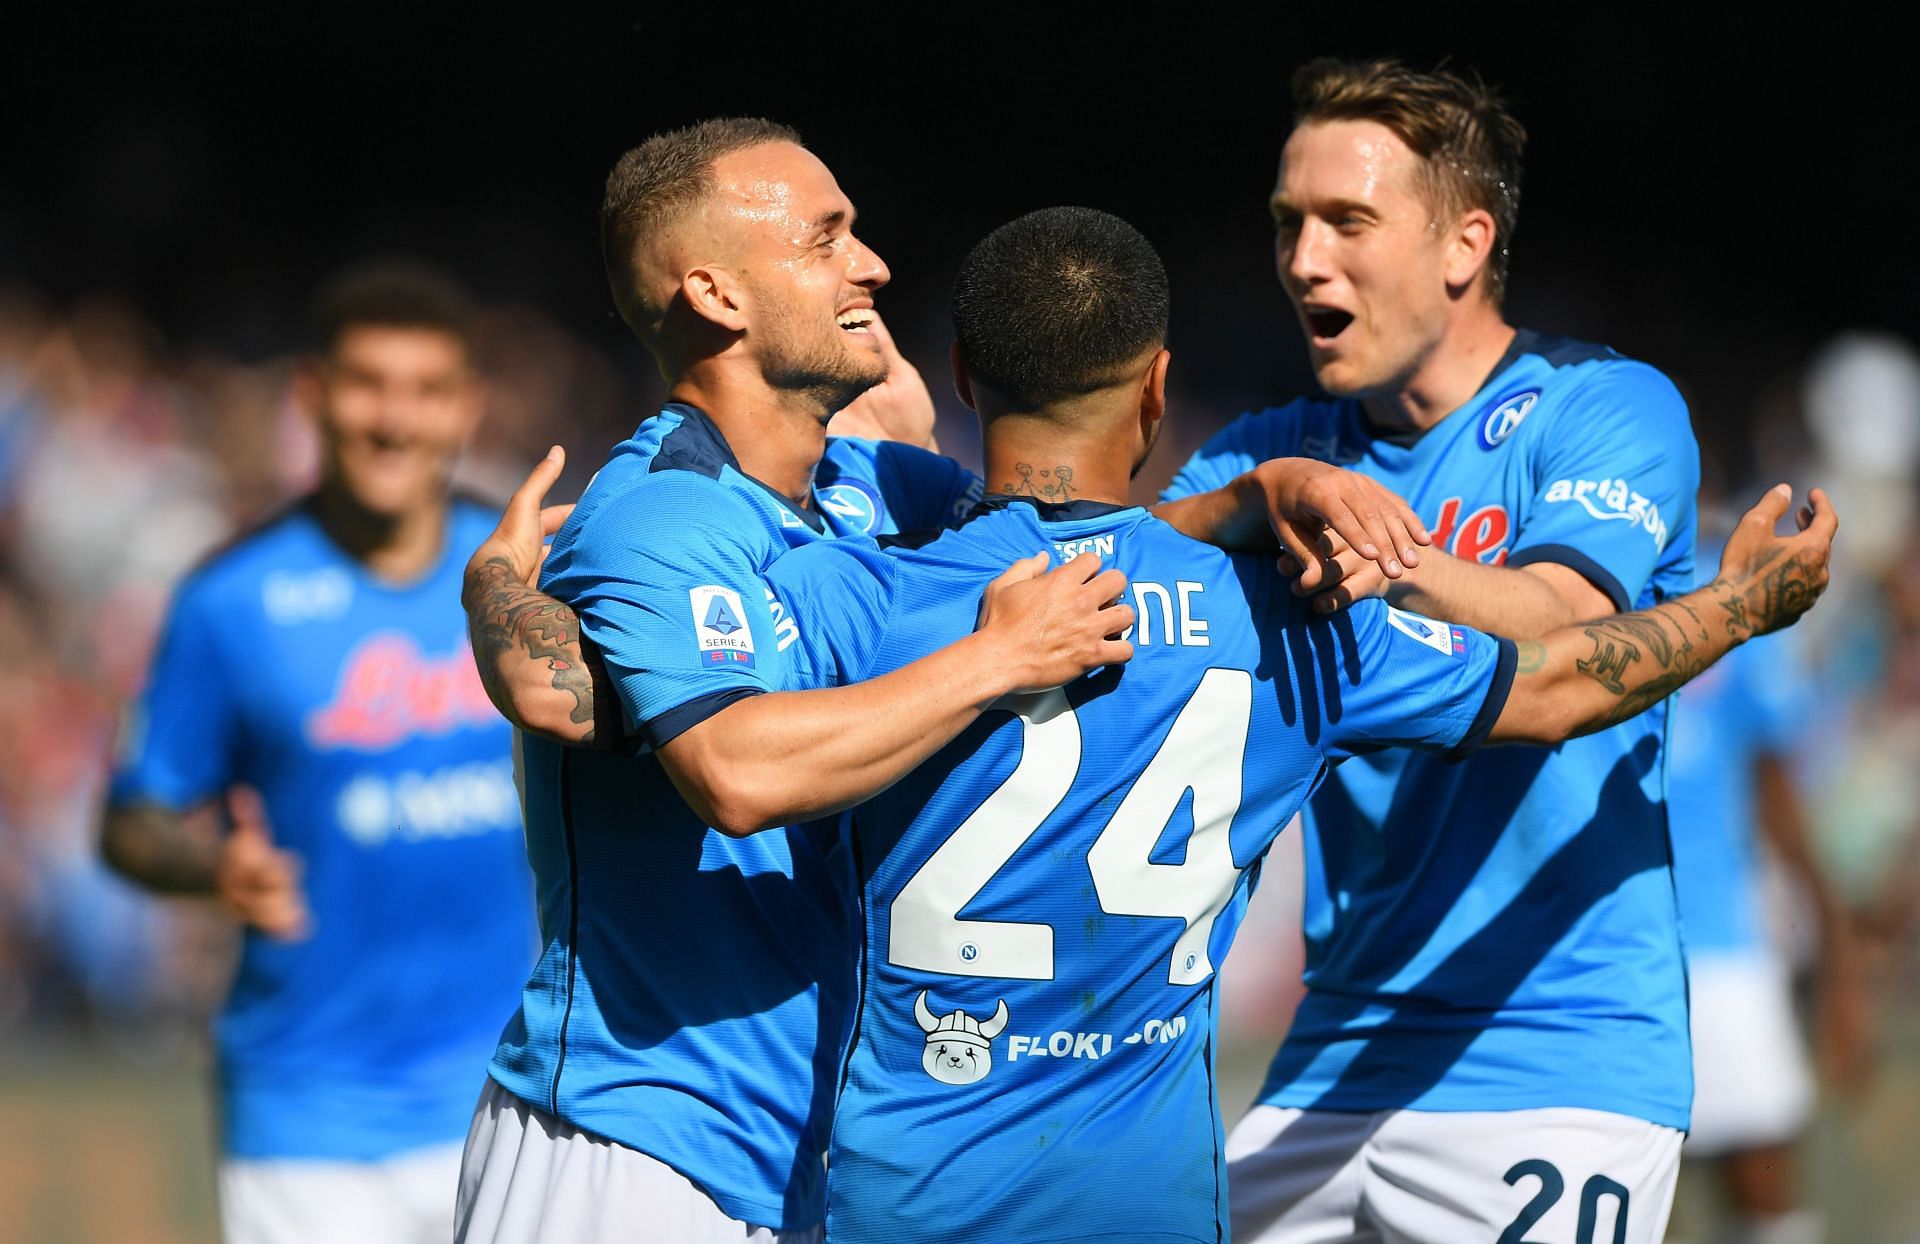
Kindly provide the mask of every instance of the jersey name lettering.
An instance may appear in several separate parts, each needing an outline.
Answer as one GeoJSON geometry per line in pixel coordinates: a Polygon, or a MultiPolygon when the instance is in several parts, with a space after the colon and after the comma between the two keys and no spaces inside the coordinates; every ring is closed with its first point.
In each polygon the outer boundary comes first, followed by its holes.
{"type": "Polygon", "coordinates": [[[1196,598],[1205,591],[1204,584],[1192,581],[1176,581],[1171,590],[1165,585],[1144,580],[1136,580],[1130,585],[1137,624],[1121,636],[1140,646],[1154,644],[1199,647],[1211,646],[1207,621],[1196,613],[1196,598]]]}

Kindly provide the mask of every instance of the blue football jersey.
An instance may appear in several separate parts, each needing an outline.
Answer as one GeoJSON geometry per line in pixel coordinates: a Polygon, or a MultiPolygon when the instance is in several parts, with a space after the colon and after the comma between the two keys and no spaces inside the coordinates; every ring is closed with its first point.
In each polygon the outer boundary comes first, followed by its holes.
{"type": "MultiPolygon", "coordinates": [[[[1762,755],[1788,755],[1811,713],[1811,693],[1791,630],[1743,645],[1682,689],[1676,703],[1671,739],[1669,806],[1679,907],[1689,955],[1750,953],[1764,950],[1765,940],[1760,918],[1761,891],[1756,846],[1755,767],[1762,755]]],[[[1717,566],[1717,548],[1701,559],[1717,566]]]]}
{"type": "Polygon", "coordinates": [[[818,682],[849,682],[887,673],[968,634],[982,588],[1015,560],[1047,548],[1061,561],[1088,550],[1127,573],[1137,617],[1134,660],[1057,691],[1007,700],[901,782],[847,815],[863,889],[864,967],[832,1135],[828,1238],[847,1244],[936,1236],[968,1240],[1218,1240],[1226,1231],[1222,1124],[1214,1091],[1215,976],[1241,920],[1259,859],[1332,762],[1389,747],[1471,749],[1496,720],[1513,673],[1513,645],[1368,603],[1332,621],[1312,620],[1261,558],[1235,558],[1187,539],[1137,507],[993,500],[978,518],[916,551],[881,552],[865,541],[798,550],[773,566],[768,578],[799,628],[798,659],[818,682]]]}
{"type": "MultiPolygon", "coordinates": [[[[1378,753],[1342,767],[1310,803],[1305,820],[1307,991],[1261,1097],[1278,1106],[1367,1111],[1394,1108],[1470,1111],[1572,1106],[1615,1111],[1684,1130],[1692,1100],[1686,993],[1664,804],[1665,705],[1616,727],[1548,749],[1493,749],[1455,766],[1412,753],[1378,753]]],[[[1169,497],[1210,489],[1266,458],[1295,455],[1324,459],[1369,475],[1404,496],[1432,530],[1436,546],[1464,559],[1514,566],[1550,560],[1582,572],[1622,610],[1646,607],[1692,587],[1698,457],[1683,398],[1660,372],[1604,348],[1522,331],[1478,394],[1422,435],[1376,432],[1355,399],[1307,399],[1244,417],[1216,436],[1174,480],[1169,497]]]]}
{"type": "MultiPolygon", "coordinates": [[[[854,960],[848,875],[835,826],[805,826],[734,839],[704,826],[652,756],[580,750],[522,738],[527,840],[537,882],[544,950],[489,1070],[506,1089],[574,1125],[651,1155],[695,1181],[733,1218],[791,1229],[813,1225],[824,1217],[823,1157],[835,1065],[846,1022],[854,960]]],[[[572,604],[603,654],[631,734],[645,744],[662,744],[743,696],[799,687],[787,656],[797,633],[759,576],[786,549],[817,540],[947,525],[978,497],[979,481],[951,461],[904,445],[830,439],[805,511],[743,473],[721,433],[702,411],[675,403],[616,448],[553,543],[542,586],[572,604]]]]}
{"type": "Polygon", "coordinates": [[[259,789],[275,844],[300,856],[312,934],[286,943],[247,930],[229,999],[216,1023],[223,1144],[233,1157],[369,1160],[462,1138],[471,1118],[476,1085],[536,948],[533,907],[510,756],[511,729],[488,703],[468,648],[459,591],[466,555],[493,529],[495,514],[456,502],[438,565],[420,581],[402,586],[376,579],[332,541],[306,507],[293,510],[209,560],[180,586],[144,693],[131,715],[110,797],[116,804],[191,809],[243,783],[259,789]]]}

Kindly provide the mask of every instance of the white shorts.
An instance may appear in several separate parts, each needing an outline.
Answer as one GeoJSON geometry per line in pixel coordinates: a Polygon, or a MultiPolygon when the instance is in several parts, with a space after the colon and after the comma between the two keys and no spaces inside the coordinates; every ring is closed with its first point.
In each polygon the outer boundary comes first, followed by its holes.
{"type": "Polygon", "coordinates": [[[444,1244],[453,1231],[455,1189],[460,1167],[461,1145],[451,1142],[373,1162],[273,1159],[223,1159],[217,1169],[222,1236],[227,1244],[444,1244]]]}
{"type": "Polygon", "coordinates": [[[473,1118],[459,1174],[455,1244],[532,1244],[542,1240],[573,1244],[819,1244],[822,1227],[787,1232],[730,1218],[700,1187],[673,1168],[637,1150],[583,1132],[488,1080],[473,1118]]]}
{"type": "Polygon", "coordinates": [[[1567,1108],[1482,1112],[1382,1111],[1373,1114],[1255,1107],[1236,1125],[1227,1143],[1232,1234],[1237,1244],[1492,1244],[1517,1240],[1547,1244],[1657,1244],[1664,1236],[1677,1175],[1682,1132],[1613,1113],[1567,1108]]]}
{"type": "Polygon", "coordinates": [[[1687,1153],[1695,1157],[1709,1157],[1793,1141],[1806,1126],[1814,1101],[1813,1083],[1794,1013],[1786,966],[1772,954],[1701,955],[1689,961],[1690,1021],[1694,1060],[1695,1094],[1687,1153]]]}

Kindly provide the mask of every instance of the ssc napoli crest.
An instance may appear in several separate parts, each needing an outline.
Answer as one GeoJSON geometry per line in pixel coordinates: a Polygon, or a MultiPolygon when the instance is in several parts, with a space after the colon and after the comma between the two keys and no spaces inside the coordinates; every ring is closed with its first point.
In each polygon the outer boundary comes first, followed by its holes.
{"type": "Polygon", "coordinates": [[[1528,415],[1540,396],[1540,390],[1532,389],[1508,397],[1501,401],[1486,415],[1479,429],[1478,438],[1483,448],[1491,450],[1509,438],[1528,415]]]}
{"type": "Polygon", "coordinates": [[[817,489],[816,497],[823,510],[834,518],[841,527],[850,534],[871,534],[879,525],[881,514],[881,504],[876,494],[861,483],[853,481],[842,481],[817,489]]]}

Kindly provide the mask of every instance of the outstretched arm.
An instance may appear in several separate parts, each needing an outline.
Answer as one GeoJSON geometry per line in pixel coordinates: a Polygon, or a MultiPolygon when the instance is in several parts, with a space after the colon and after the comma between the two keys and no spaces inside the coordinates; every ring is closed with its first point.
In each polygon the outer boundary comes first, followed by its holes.
{"type": "Polygon", "coordinates": [[[1653,608],[1564,628],[1519,644],[1515,679],[1505,706],[1487,738],[1491,741],[1553,743],[1615,725],[1665,698],[1746,639],[1788,626],[1814,603],[1827,584],[1828,562],[1838,520],[1825,494],[1816,488],[1799,516],[1799,532],[1777,537],[1773,528],[1791,505],[1791,489],[1779,484],[1742,518],[1722,557],[1720,575],[1706,586],[1653,608]]]}

